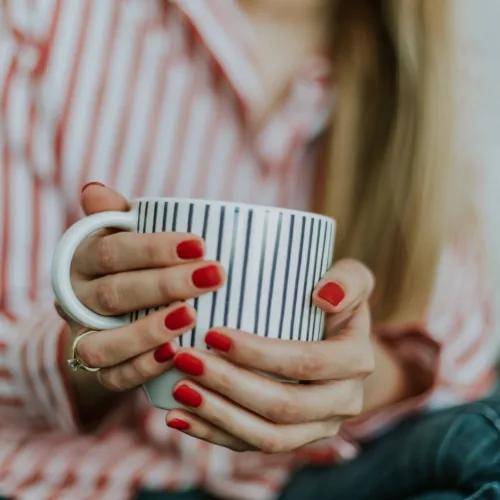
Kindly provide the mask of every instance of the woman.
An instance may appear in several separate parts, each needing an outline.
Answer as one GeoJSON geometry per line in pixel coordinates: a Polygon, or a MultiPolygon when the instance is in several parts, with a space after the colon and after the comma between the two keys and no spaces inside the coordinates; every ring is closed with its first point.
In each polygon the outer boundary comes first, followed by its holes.
{"type": "Polygon", "coordinates": [[[96,498],[229,499],[500,498],[499,405],[496,399],[456,406],[486,396],[494,385],[488,291],[481,266],[479,238],[468,197],[472,188],[451,158],[449,4],[443,0],[336,0],[186,1],[15,0],[2,3],[1,84],[2,208],[0,278],[0,492],[10,498],[96,498]],[[85,305],[102,314],[118,314],[144,307],[171,305],[123,329],[86,335],[78,344],[78,357],[98,373],[68,370],[71,343],[86,330],[53,310],[49,279],[50,257],[64,229],[79,216],[79,203],[86,214],[128,208],[128,199],[144,193],[234,200],[320,210],[338,219],[337,263],[318,283],[312,300],[329,314],[323,342],[303,346],[260,339],[219,326],[205,338],[221,357],[180,349],[175,339],[194,325],[196,316],[182,301],[223,287],[224,269],[204,260],[203,241],[187,234],[134,235],[112,232],[95,235],[80,246],[73,263],[73,286],[85,305]],[[174,366],[187,373],[173,395],[190,409],[165,413],[151,407],[137,387],[174,366]],[[283,385],[253,373],[256,368],[308,381],[300,385],[283,385]],[[449,407],[438,412],[422,415],[426,410],[449,407]]]}

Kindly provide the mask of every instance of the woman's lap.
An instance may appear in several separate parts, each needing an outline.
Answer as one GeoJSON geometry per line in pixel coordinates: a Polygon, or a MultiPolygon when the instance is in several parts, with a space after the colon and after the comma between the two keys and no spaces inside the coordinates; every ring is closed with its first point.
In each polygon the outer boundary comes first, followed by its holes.
{"type": "Polygon", "coordinates": [[[297,473],[283,493],[281,500],[353,500],[380,498],[397,500],[415,498],[429,500],[454,499],[500,499],[500,398],[493,397],[486,400],[460,407],[434,413],[408,421],[384,436],[366,445],[360,457],[354,461],[328,468],[307,468],[297,473]]]}
{"type": "MultiPolygon", "coordinates": [[[[332,467],[308,468],[299,471],[284,490],[279,500],[361,500],[379,498],[386,500],[500,500],[500,397],[493,397],[486,400],[412,419],[364,447],[359,459],[332,467]]],[[[213,500],[210,496],[197,492],[172,494],[143,492],[137,500],[213,500]]]]}
{"type": "Polygon", "coordinates": [[[488,500],[495,500],[500,498],[500,488],[496,485],[487,485],[477,491],[472,495],[467,495],[462,493],[447,491],[436,491],[420,495],[411,499],[412,500],[488,500]]]}

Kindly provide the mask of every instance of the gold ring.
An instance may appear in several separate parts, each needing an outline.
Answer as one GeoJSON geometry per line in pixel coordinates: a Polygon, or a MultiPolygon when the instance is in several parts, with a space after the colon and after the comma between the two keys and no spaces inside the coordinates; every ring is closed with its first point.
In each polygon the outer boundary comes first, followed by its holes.
{"type": "Polygon", "coordinates": [[[77,348],[78,344],[82,338],[91,333],[97,333],[97,330],[90,330],[76,337],[73,342],[72,347],[72,358],[67,360],[68,366],[74,371],[82,370],[93,373],[98,372],[101,368],[93,368],[86,365],[79,357],[77,353],[77,348]]]}

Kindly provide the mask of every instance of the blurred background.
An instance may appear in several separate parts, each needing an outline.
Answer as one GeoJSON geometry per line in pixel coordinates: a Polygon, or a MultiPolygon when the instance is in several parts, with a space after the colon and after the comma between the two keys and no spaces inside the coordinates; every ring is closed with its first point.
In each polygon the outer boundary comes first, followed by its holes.
{"type": "MultiPolygon", "coordinates": [[[[464,161],[476,163],[482,177],[481,183],[485,194],[479,199],[484,216],[489,251],[494,277],[497,311],[497,325],[500,325],[500,268],[500,0],[455,0],[457,4],[457,21],[459,41],[458,82],[458,108],[460,128],[460,152],[464,161]]],[[[498,344],[500,353],[500,333],[498,333],[498,344]]]]}

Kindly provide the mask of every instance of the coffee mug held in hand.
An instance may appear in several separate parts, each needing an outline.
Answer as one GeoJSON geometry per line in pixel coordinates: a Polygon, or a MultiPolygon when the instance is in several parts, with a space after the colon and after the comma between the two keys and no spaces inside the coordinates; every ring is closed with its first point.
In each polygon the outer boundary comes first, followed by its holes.
{"type": "MultiPolygon", "coordinates": [[[[197,311],[196,328],[179,338],[180,346],[206,350],[204,339],[208,330],[215,326],[225,326],[249,332],[264,337],[291,340],[313,341],[322,338],[324,323],[324,313],[312,304],[312,293],[319,279],[331,267],[335,232],[335,221],[327,217],[310,213],[262,206],[211,201],[162,198],[142,198],[135,201],[130,212],[105,212],[86,217],[67,230],[57,248],[52,263],[52,283],[55,294],[64,311],[76,321],[92,329],[103,330],[122,326],[149,314],[152,310],[143,310],[117,317],[102,316],[85,307],[77,298],[71,286],[70,265],[75,251],[84,238],[102,228],[116,228],[141,233],[168,232],[185,232],[199,234],[206,242],[206,259],[219,261],[228,274],[226,284],[219,290],[189,301],[197,311]]],[[[172,397],[172,388],[183,376],[174,369],[145,384],[145,391],[152,404],[160,408],[169,409],[179,406],[172,397]]]]}

